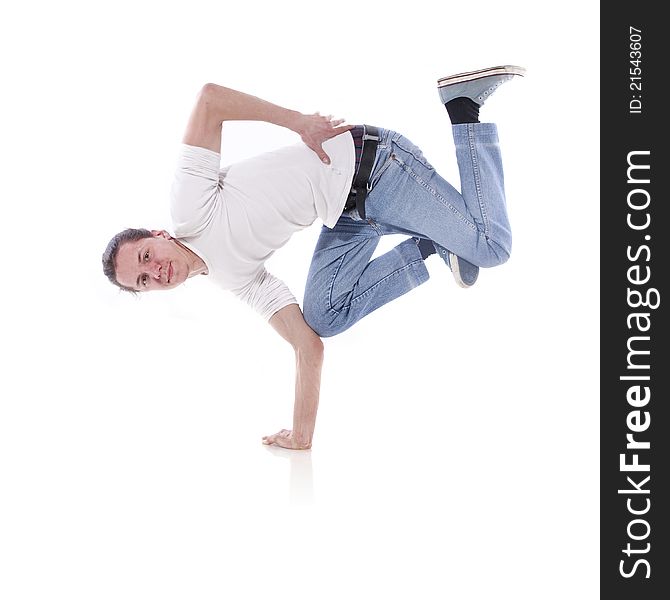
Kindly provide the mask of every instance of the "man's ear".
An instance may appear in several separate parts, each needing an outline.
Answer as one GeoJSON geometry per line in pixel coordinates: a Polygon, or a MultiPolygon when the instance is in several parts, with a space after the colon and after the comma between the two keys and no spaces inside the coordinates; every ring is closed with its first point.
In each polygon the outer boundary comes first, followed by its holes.
{"type": "Polygon", "coordinates": [[[163,230],[151,230],[152,235],[155,237],[162,237],[167,240],[171,240],[172,238],[168,233],[167,231],[163,230]]]}

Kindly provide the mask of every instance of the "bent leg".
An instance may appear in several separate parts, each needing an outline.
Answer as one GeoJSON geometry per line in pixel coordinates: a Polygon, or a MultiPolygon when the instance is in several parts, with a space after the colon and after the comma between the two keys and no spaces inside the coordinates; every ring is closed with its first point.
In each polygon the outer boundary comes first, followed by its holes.
{"type": "Polygon", "coordinates": [[[429,276],[415,239],[405,240],[386,253],[370,261],[382,234],[388,233],[368,222],[342,216],[333,229],[323,227],[315,249],[307,280],[303,305],[304,318],[313,330],[322,337],[332,336],[342,332],[370,313],[428,280],[429,276]]]}

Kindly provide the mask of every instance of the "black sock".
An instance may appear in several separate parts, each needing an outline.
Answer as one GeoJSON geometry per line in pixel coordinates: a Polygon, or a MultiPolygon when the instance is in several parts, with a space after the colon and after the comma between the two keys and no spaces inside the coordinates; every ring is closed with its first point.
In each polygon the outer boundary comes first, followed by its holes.
{"type": "Polygon", "coordinates": [[[446,103],[445,106],[448,112],[451,121],[453,125],[467,123],[479,123],[479,105],[468,97],[458,97],[446,103]]]}
{"type": "Polygon", "coordinates": [[[437,252],[431,240],[422,238],[416,243],[419,249],[423,260],[424,260],[429,256],[437,252]]]}

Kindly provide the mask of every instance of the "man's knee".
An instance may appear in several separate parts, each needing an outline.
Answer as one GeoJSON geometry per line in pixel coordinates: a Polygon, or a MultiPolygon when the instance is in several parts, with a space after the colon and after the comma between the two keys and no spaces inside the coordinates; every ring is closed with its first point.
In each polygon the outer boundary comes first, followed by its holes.
{"type": "Polygon", "coordinates": [[[499,266],[505,263],[509,260],[510,256],[510,252],[508,251],[505,251],[497,253],[496,257],[496,261],[493,266],[499,266]]]}
{"type": "Polygon", "coordinates": [[[342,327],[337,315],[330,314],[330,311],[317,309],[315,305],[306,301],[303,308],[303,316],[306,322],[313,331],[321,338],[331,337],[341,332],[348,327],[342,327]]]}
{"type": "Polygon", "coordinates": [[[490,241],[489,244],[489,251],[485,260],[481,262],[479,266],[487,268],[492,267],[499,266],[507,262],[510,257],[511,249],[502,245],[494,243],[490,241]]]}
{"type": "Polygon", "coordinates": [[[303,315],[304,320],[308,325],[315,333],[321,337],[325,337],[321,331],[321,319],[319,313],[314,309],[314,304],[310,302],[305,298],[302,309],[303,315]]]}

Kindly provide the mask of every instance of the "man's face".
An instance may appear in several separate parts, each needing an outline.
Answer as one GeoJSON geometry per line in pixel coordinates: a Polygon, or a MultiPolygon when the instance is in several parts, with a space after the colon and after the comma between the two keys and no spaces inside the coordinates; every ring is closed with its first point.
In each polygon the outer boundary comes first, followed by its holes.
{"type": "Polygon", "coordinates": [[[124,243],[119,249],[116,259],[116,271],[117,281],[122,285],[138,291],[165,290],[174,288],[186,280],[190,271],[187,252],[180,246],[164,231],[152,231],[153,237],[124,243]]]}

